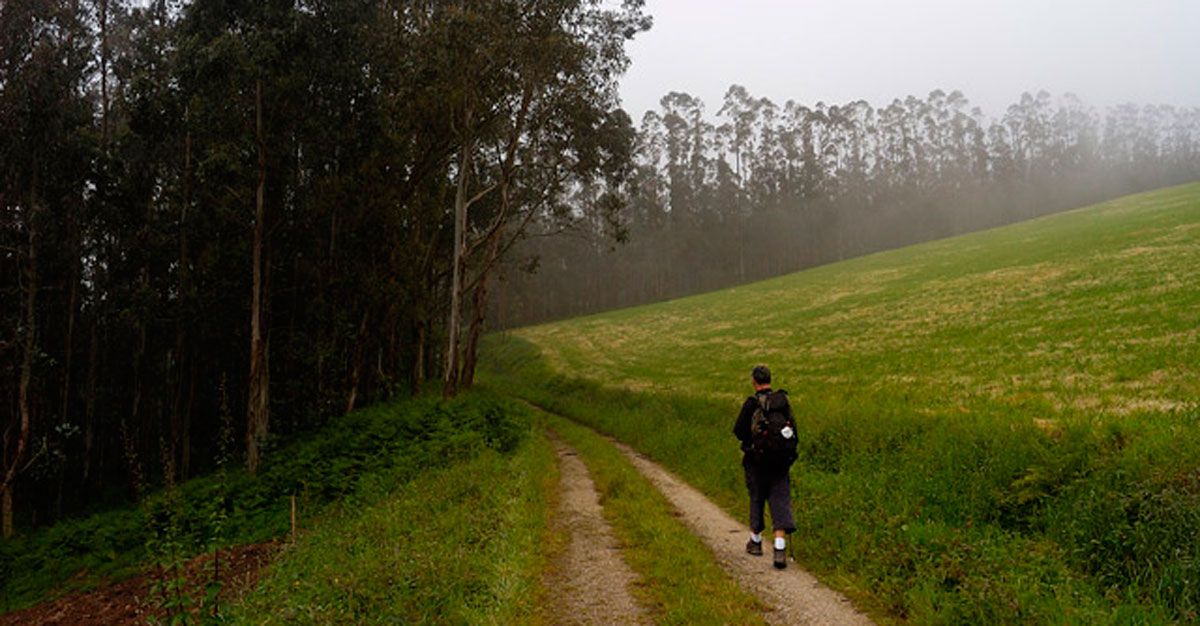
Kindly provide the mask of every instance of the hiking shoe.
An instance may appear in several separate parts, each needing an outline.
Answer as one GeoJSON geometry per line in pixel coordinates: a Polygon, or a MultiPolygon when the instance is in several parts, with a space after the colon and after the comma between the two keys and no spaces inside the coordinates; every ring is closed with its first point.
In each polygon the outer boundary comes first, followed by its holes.
{"type": "Polygon", "coordinates": [[[747,541],[746,548],[747,553],[752,555],[759,556],[763,555],[762,542],[756,542],[751,539],[747,541]]]}
{"type": "Polygon", "coordinates": [[[786,558],[786,549],[774,549],[774,560],[773,564],[776,569],[784,569],[787,567],[786,558]]]}

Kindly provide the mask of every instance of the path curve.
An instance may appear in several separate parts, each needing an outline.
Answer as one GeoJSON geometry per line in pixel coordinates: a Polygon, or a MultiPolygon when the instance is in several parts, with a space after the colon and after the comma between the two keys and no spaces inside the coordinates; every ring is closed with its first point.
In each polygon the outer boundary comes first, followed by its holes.
{"type": "Polygon", "coordinates": [[[556,437],[551,437],[560,463],[560,497],[551,531],[565,539],[563,550],[553,562],[545,581],[553,624],[592,625],[627,624],[636,625],[651,624],[652,620],[634,600],[628,589],[637,582],[637,577],[622,558],[619,544],[603,516],[598,493],[587,469],[574,450],[556,437]]]}
{"type": "Polygon", "coordinates": [[[748,526],[735,520],[701,493],[627,445],[610,438],[643,475],[647,477],[682,514],[681,520],[709,546],[722,567],[736,579],[743,588],[756,595],[772,610],[763,616],[770,624],[853,625],[869,625],[873,623],[868,616],[854,608],[843,595],[824,586],[810,574],[791,563],[786,571],[773,570],[769,547],[765,556],[757,557],[745,554],[745,542],[748,537],[748,526]]]}

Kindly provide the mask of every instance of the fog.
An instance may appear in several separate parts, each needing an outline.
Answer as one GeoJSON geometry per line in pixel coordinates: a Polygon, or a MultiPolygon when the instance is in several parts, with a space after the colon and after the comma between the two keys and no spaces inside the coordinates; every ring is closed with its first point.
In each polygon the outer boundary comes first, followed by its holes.
{"type": "Polygon", "coordinates": [[[635,39],[629,47],[632,65],[620,87],[625,106],[635,121],[670,91],[684,91],[707,102],[713,115],[730,84],[739,84],[780,104],[790,99],[806,103],[850,101],[861,98],[879,106],[909,94],[923,96],[935,89],[960,90],[989,116],[998,116],[1025,91],[1073,92],[1088,103],[1099,107],[1120,103],[1200,105],[1200,2],[1185,0],[1104,1],[1064,0],[809,0],[798,2],[779,0],[648,0],[646,10],[654,16],[654,28],[635,39]]]}
{"type": "Polygon", "coordinates": [[[535,241],[520,251],[530,259],[550,260],[533,276],[513,275],[498,322],[519,325],[717,289],[845,258],[1021,220],[1125,194],[1200,179],[1200,2],[1152,0],[1146,2],[883,0],[743,1],[647,0],[655,26],[629,44],[630,67],[620,86],[625,107],[638,126],[637,173],[621,228],[609,229],[602,219],[595,233],[624,229],[628,241],[616,251],[604,241],[585,247],[574,241],[535,241]]]}

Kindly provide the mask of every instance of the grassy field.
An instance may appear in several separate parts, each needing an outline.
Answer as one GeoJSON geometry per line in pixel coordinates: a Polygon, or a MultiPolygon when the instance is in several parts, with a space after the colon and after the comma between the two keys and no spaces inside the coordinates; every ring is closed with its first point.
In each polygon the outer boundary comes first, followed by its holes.
{"type": "Polygon", "coordinates": [[[801,417],[803,457],[793,472],[801,529],[794,544],[800,559],[871,609],[922,623],[1004,622],[1153,623],[1195,620],[1200,606],[1200,350],[1200,184],[1133,196],[1021,224],[860,258],[730,290],[530,328],[489,339],[486,379],[618,437],[665,463],[740,516],[743,507],[731,418],[748,389],[748,369],[760,361],[772,365],[778,387],[788,388],[801,417]]]}

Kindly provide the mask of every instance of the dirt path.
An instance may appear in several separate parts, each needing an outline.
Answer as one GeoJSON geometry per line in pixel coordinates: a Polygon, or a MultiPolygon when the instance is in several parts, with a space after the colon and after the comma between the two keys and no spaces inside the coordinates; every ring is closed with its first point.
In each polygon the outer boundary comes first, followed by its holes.
{"type": "Polygon", "coordinates": [[[827,624],[832,625],[873,624],[868,617],[854,608],[844,596],[824,586],[811,575],[792,563],[782,572],[773,569],[769,545],[764,556],[756,557],[746,554],[745,546],[748,530],[745,524],[735,520],[699,492],[628,446],[613,441],[642,474],[652,482],[682,514],[681,518],[712,550],[721,566],[741,584],[743,588],[758,596],[772,610],[763,617],[771,624],[827,624]]]}
{"type": "Polygon", "coordinates": [[[602,513],[596,488],[585,466],[575,451],[555,437],[553,442],[560,461],[561,491],[553,532],[563,539],[564,547],[546,577],[548,611],[554,624],[650,624],[651,620],[635,602],[629,590],[638,578],[622,559],[618,543],[602,513]]]}

